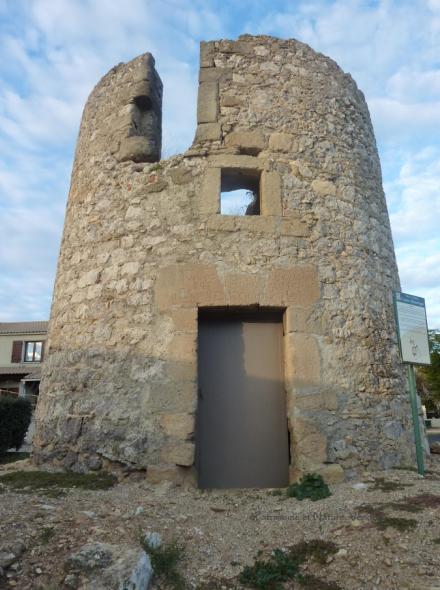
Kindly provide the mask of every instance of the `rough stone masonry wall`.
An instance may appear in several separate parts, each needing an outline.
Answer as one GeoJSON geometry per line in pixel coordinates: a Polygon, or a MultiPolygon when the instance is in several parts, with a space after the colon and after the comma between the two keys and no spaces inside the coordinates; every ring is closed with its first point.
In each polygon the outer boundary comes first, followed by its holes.
{"type": "Polygon", "coordinates": [[[134,140],[134,154],[125,145],[132,125],[129,113],[139,94],[138,81],[148,79],[156,81],[141,93],[161,95],[161,86],[149,54],[113,69],[95,88],[85,108],[72,179],[50,323],[48,351],[37,412],[38,422],[34,461],[77,470],[110,469],[145,470],[150,478],[194,476],[194,433],[197,404],[197,311],[199,307],[260,305],[285,309],[285,373],[289,425],[291,432],[292,480],[305,471],[319,471],[330,477],[352,477],[364,468],[387,468],[413,462],[408,403],[395,334],[391,295],[399,284],[375,141],[366,102],[353,80],[332,61],[295,40],[243,36],[237,41],[202,42],[197,133],[192,147],[183,154],[155,164],[145,164],[145,146],[160,145],[160,128],[150,125],[141,139],[134,140]],[[220,170],[245,170],[261,175],[261,215],[241,217],[219,214],[220,170]]]}

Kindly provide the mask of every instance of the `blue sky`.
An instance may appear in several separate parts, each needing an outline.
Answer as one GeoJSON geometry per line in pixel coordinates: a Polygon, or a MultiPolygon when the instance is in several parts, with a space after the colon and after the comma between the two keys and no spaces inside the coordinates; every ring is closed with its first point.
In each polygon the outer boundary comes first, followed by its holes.
{"type": "Polygon", "coordinates": [[[48,317],[76,137],[84,102],[96,82],[116,63],[126,61],[147,50],[153,53],[164,84],[164,158],[186,149],[194,139],[199,40],[234,38],[243,33],[265,34],[298,39],[336,60],[345,71],[350,72],[365,94],[371,112],[381,158],[384,181],[403,290],[426,298],[430,327],[440,327],[440,0],[297,0],[239,0],[0,0],[0,321],[43,319],[48,317]]]}

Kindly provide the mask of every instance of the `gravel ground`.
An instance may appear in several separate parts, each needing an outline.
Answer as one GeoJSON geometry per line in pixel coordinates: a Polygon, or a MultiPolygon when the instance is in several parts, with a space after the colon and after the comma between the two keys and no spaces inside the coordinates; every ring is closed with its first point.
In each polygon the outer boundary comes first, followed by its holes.
{"type": "MultiPolygon", "coordinates": [[[[302,570],[328,582],[333,580],[344,590],[402,589],[419,590],[440,590],[440,545],[434,541],[440,537],[440,455],[432,457],[427,476],[422,478],[412,471],[394,470],[384,473],[366,473],[362,479],[365,485],[353,487],[353,482],[332,486],[333,496],[317,502],[301,501],[281,495],[273,495],[269,490],[209,491],[186,489],[167,483],[153,485],[140,481],[124,481],[105,491],[69,490],[64,496],[54,497],[46,492],[12,492],[0,483],[0,547],[20,540],[25,546],[19,560],[6,569],[0,580],[0,588],[50,590],[66,588],[64,565],[66,557],[86,543],[94,541],[137,545],[143,532],[158,531],[166,542],[175,539],[185,544],[185,557],[180,570],[192,588],[240,588],[236,578],[245,565],[253,564],[258,553],[264,558],[275,548],[285,548],[304,540],[321,539],[334,542],[340,550],[323,565],[308,562],[302,570]],[[416,520],[416,527],[405,531],[388,525],[388,516],[416,520]],[[393,491],[381,491],[376,484],[380,477],[399,486],[393,491]],[[409,497],[406,510],[388,505],[409,497]],[[359,509],[363,505],[376,506],[376,511],[359,509]],[[387,504],[377,513],[378,504],[387,504]],[[416,503],[417,512],[410,511],[416,503]],[[412,499],[423,494],[416,502],[412,499]],[[215,580],[225,580],[216,585],[215,580]]],[[[29,462],[21,462],[0,467],[0,475],[12,470],[29,469],[29,462]]],[[[155,579],[150,587],[156,589],[170,587],[155,579]]],[[[305,588],[290,581],[285,588],[305,588]]]]}

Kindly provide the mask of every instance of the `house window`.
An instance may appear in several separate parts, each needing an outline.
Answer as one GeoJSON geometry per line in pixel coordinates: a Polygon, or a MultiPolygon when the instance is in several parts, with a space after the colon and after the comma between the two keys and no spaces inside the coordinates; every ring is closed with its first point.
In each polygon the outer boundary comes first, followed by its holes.
{"type": "Polygon", "coordinates": [[[36,342],[25,342],[25,347],[24,362],[40,362],[42,357],[43,342],[40,341],[36,342]]]}
{"type": "Polygon", "coordinates": [[[228,215],[260,215],[260,171],[256,170],[240,169],[221,169],[221,214],[228,215]]]}

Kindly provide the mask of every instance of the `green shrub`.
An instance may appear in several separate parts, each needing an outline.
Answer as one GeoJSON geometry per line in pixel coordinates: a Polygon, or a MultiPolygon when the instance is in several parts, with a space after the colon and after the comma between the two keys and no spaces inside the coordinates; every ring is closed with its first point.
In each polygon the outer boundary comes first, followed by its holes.
{"type": "Polygon", "coordinates": [[[141,539],[141,544],[145,551],[149,554],[154,575],[161,579],[167,583],[167,587],[173,590],[184,590],[188,587],[185,580],[178,570],[179,565],[185,558],[185,549],[183,545],[174,540],[167,544],[157,546],[150,543],[144,538],[141,539]]]}
{"type": "Polygon", "coordinates": [[[246,566],[240,574],[239,579],[240,583],[252,588],[263,590],[281,590],[283,583],[291,579],[295,578],[299,570],[298,562],[287,553],[279,549],[275,549],[268,560],[256,560],[252,566],[246,566]]]}
{"type": "Polygon", "coordinates": [[[307,498],[316,501],[330,496],[331,494],[329,487],[324,481],[321,475],[308,473],[304,475],[299,483],[290,485],[287,489],[287,496],[297,498],[299,501],[307,498]]]}
{"type": "Polygon", "coordinates": [[[21,446],[30,423],[32,410],[30,401],[22,398],[2,397],[0,400],[0,454],[14,447],[18,450],[21,446]]]}

